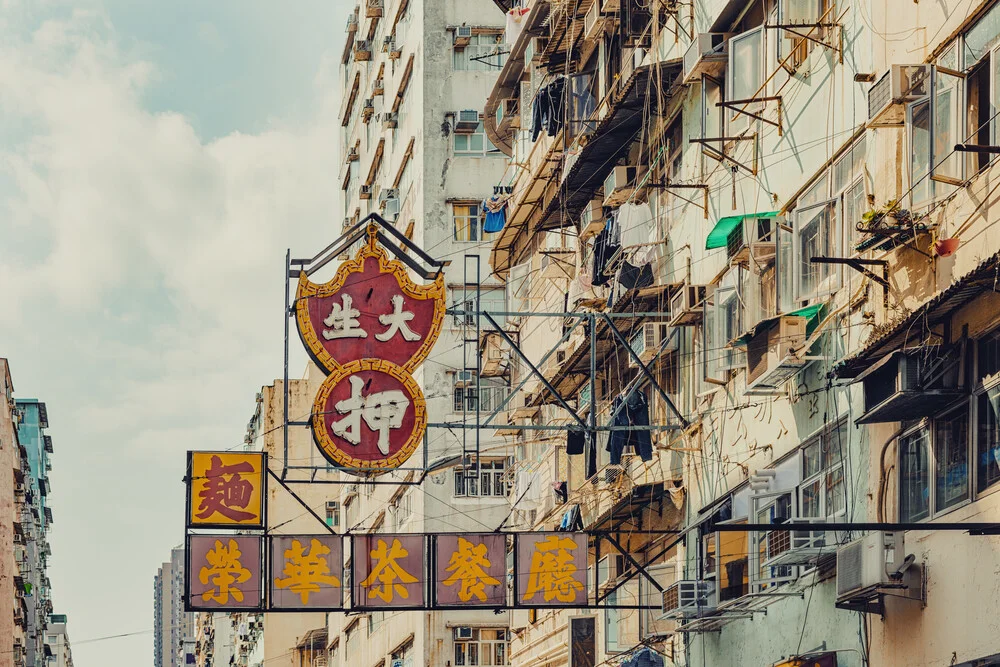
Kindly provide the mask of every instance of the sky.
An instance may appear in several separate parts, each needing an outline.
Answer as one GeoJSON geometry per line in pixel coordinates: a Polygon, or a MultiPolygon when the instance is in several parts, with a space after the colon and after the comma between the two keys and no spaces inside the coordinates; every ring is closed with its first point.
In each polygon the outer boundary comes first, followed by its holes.
{"type": "Polygon", "coordinates": [[[339,102],[336,77],[349,4],[344,0],[0,0],[0,223],[0,356],[9,358],[17,397],[46,401],[54,444],[50,576],[56,613],[67,613],[76,667],[134,667],[152,664],[152,634],[95,642],[88,639],[152,629],[152,583],[157,567],[183,538],[185,452],[190,449],[227,449],[241,444],[258,389],[281,375],[284,254],[310,255],[336,237],[337,176],[342,162],[335,153],[339,102]]]}

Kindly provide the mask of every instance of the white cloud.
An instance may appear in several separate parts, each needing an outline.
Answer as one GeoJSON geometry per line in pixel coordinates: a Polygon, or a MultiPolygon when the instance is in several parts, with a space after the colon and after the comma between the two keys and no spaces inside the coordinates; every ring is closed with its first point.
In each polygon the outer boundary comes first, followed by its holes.
{"type": "MultiPolygon", "coordinates": [[[[63,20],[45,22],[19,40],[13,30],[0,43],[0,289],[6,301],[0,309],[0,354],[9,355],[19,396],[35,393],[48,402],[55,440],[53,565],[51,571],[57,610],[68,612],[75,640],[151,627],[151,578],[169,548],[181,540],[183,453],[186,449],[231,447],[240,444],[257,387],[280,374],[283,250],[290,245],[299,255],[322,246],[335,234],[336,130],[331,68],[318,56],[313,120],[292,128],[278,121],[260,135],[231,134],[206,144],[201,142],[188,119],[175,113],[149,113],[143,106],[143,94],[159,74],[154,64],[129,59],[105,14],[76,12],[63,20]]],[[[74,647],[77,665],[135,665],[147,660],[151,639],[74,647]]]]}

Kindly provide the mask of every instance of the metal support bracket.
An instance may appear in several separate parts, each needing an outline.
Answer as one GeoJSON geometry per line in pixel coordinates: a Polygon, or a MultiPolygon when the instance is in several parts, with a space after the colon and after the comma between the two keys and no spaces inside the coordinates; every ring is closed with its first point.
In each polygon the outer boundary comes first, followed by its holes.
{"type": "Polygon", "coordinates": [[[718,102],[715,106],[729,109],[734,112],[745,115],[777,128],[779,138],[783,135],[782,126],[782,96],[764,96],[758,97],[718,102]],[[777,101],[777,121],[773,121],[753,112],[748,111],[744,108],[738,108],[734,105],[745,105],[753,103],[765,103],[769,101],[777,101]]]}
{"type": "Polygon", "coordinates": [[[750,175],[756,175],[757,151],[756,134],[750,136],[732,137],[694,138],[689,139],[689,143],[694,143],[701,144],[704,155],[721,163],[728,162],[742,169],[750,175]],[[750,141],[754,142],[754,147],[753,166],[750,167],[738,161],[726,154],[724,148],[726,143],[731,142],[739,142],[741,141],[750,141]],[[723,149],[716,148],[712,143],[721,143],[723,149]]]}
{"type": "Polygon", "coordinates": [[[820,264],[838,264],[845,265],[861,273],[883,287],[883,303],[884,307],[888,307],[888,295],[890,285],[888,279],[888,260],[854,258],[815,257],[811,257],[809,262],[820,264]],[[883,269],[881,277],[866,267],[869,266],[879,266],[883,269]]]}
{"type": "Polygon", "coordinates": [[[703,191],[703,202],[700,204],[692,199],[688,199],[676,194],[673,195],[684,201],[702,209],[704,213],[704,218],[708,220],[709,204],[709,186],[706,184],[692,184],[688,185],[676,184],[667,181],[660,183],[647,184],[645,187],[655,189],[675,190],[680,189],[698,189],[703,191]]]}

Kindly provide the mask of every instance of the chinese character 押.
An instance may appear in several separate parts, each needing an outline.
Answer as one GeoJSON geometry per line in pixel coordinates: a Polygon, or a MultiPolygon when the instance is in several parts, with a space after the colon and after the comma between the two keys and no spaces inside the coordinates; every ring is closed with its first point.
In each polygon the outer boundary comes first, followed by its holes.
{"type": "Polygon", "coordinates": [[[360,422],[362,416],[369,429],[378,433],[377,445],[382,454],[389,455],[389,430],[401,427],[403,417],[410,402],[402,391],[394,390],[372,393],[365,397],[361,394],[365,384],[363,380],[353,375],[349,379],[351,386],[351,396],[337,403],[335,407],[338,412],[348,416],[331,424],[332,432],[355,446],[361,443],[360,422]]]}

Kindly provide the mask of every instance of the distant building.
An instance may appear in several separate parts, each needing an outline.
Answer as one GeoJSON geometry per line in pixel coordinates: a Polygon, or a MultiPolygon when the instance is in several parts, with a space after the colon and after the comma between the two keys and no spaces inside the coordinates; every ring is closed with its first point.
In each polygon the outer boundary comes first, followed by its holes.
{"type": "Polygon", "coordinates": [[[43,665],[43,642],[49,617],[52,612],[51,590],[47,572],[47,561],[52,552],[47,538],[53,519],[52,510],[48,503],[51,487],[49,476],[52,466],[51,456],[53,452],[52,438],[44,432],[49,426],[46,404],[35,399],[23,399],[15,401],[15,410],[18,416],[18,439],[23,448],[27,465],[23,496],[22,525],[24,542],[21,551],[20,571],[23,583],[26,639],[25,652],[26,664],[32,666],[43,665]]]}
{"type": "Polygon", "coordinates": [[[67,627],[67,616],[63,614],[53,614],[48,617],[48,629],[45,635],[45,652],[48,659],[47,667],[73,667],[72,652],[67,627]]]}
{"type": "Polygon", "coordinates": [[[195,653],[193,648],[195,637],[195,618],[193,613],[184,611],[183,595],[184,591],[184,546],[172,548],[170,561],[164,562],[154,578],[154,667],[180,667],[186,664],[186,652],[195,653]],[[186,645],[192,650],[186,651],[186,645]]]}

